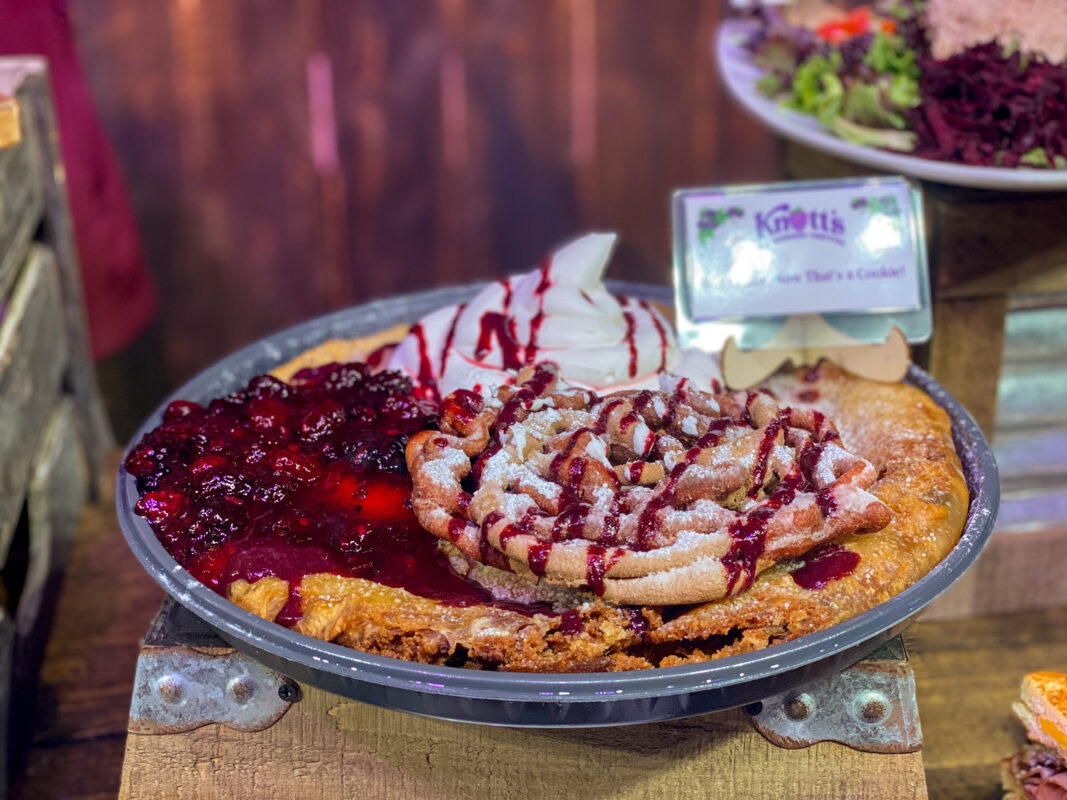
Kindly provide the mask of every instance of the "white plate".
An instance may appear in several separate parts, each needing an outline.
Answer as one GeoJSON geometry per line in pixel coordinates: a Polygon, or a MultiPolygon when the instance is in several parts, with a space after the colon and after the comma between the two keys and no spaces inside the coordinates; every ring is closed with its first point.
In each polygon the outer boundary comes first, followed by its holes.
{"type": "Polygon", "coordinates": [[[814,117],[787,109],[760,94],[755,84],[764,71],[752,62],[751,54],[744,48],[744,42],[757,30],[758,22],[754,20],[728,20],[720,25],[715,44],[717,65],[728,90],[746,109],[779,134],[815,149],[836,157],[892,173],[898,173],[940,183],[985,189],[1027,192],[1047,192],[1067,189],[1067,169],[1045,170],[971,166],[931,160],[877,149],[845,141],[828,132],[814,117]]]}

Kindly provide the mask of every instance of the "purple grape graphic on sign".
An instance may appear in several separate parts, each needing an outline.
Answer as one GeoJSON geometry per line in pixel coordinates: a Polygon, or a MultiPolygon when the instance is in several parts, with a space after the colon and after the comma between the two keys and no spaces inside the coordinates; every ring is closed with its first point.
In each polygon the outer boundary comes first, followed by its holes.
{"type": "Polygon", "coordinates": [[[895,196],[887,195],[880,198],[873,198],[857,197],[852,200],[850,205],[852,209],[865,209],[868,213],[875,214],[883,214],[896,217],[901,216],[901,210],[895,196]]]}
{"type": "Polygon", "coordinates": [[[739,206],[731,206],[733,207],[716,209],[710,208],[703,209],[699,216],[697,225],[700,244],[704,244],[714,237],[715,231],[731,218],[741,218],[744,212],[739,206]]]}

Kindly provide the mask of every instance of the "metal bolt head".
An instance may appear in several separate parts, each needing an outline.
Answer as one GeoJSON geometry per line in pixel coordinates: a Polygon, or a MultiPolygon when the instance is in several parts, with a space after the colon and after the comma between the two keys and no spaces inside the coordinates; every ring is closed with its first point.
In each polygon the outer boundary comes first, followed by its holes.
{"type": "Polygon", "coordinates": [[[854,708],[857,712],[857,716],[863,721],[869,723],[877,723],[886,719],[889,715],[892,705],[889,700],[882,692],[874,690],[869,690],[859,693],[854,702],[854,708]]]}
{"type": "Polygon", "coordinates": [[[299,701],[301,693],[299,685],[289,680],[284,680],[278,688],[278,695],[284,702],[293,703],[299,701]]]}
{"type": "Polygon", "coordinates": [[[241,675],[230,680],[227,685],[227,692],[234,702],[240,705],[244,705],[250,701],[255,693],[256,689],[256,684],[249,675],[241,675]]]}
{"type": "Polygon", "coordinates": [[[788,698],[783,705],[783,710],[787,718],[794,721],[801,721],[810,717],[814,710],[814,700],[806,691],[788,698]]]}
{"type": "Polygon", "coordinates": [[[174,705],[181,703],[184,698],[184,681],[180,676],[172,675],[164,675],[157,681],[156,688],[163,701],[169,704],[174,705]]]}

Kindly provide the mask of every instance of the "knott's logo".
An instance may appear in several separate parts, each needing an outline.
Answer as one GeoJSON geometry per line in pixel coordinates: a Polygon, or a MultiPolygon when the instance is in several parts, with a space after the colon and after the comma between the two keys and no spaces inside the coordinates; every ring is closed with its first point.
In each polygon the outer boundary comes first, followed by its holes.
{"type": "Polygon", "coordinates": [[[782,203],[765,212],[757,212],[755,216],[756,233],[760,238],[769,237],[776,241],[799,238],[811,238],[828,240],[844,246],[845,224],[841,216],[834,210],[812,210],[808,211],[782,203]]]}

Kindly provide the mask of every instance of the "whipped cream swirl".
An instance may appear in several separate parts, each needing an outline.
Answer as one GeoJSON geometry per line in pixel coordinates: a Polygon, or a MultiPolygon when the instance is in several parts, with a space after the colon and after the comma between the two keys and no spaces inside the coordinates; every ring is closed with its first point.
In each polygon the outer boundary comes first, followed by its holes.
{"type": "Polygon", "coordinates": [[[593,233],[572,241],[549,257],[541,269],[489,285],[465,304],[443,308],[422,318],[392,353],[386,366],[407,373],[422,389],[435,390],[442,396],[462,387],[487,394],[499,386],[513,382],[515,372],[527,365],[548,361],[556,363],[565,382],[594,390],[659,387],[659,375],[684,362],[702,388],[718,371],[711,356],[680,352],[672,327],[656,309],[643,300],[614,296],[603,286],[602,277],[616,241],[615,234],[593,233]]]}

